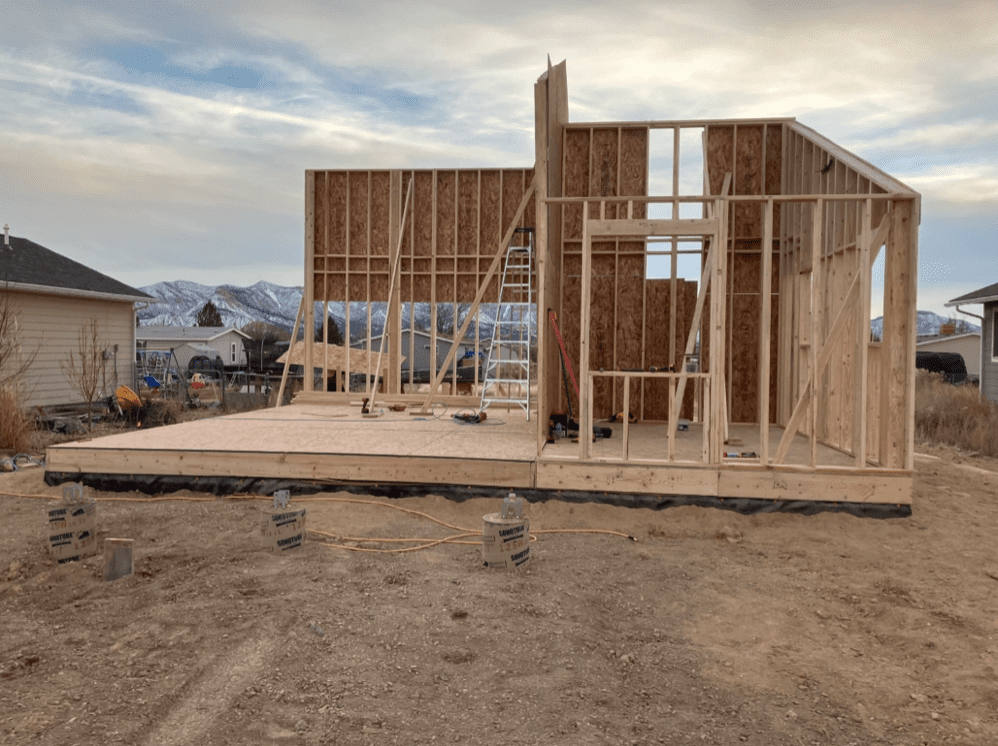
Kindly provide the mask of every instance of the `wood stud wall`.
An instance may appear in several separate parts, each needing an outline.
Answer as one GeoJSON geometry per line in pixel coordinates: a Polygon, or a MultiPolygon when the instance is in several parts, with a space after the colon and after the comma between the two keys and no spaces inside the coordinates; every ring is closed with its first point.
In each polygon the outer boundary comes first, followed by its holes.
{"type": "MultiPolygon", "coordinates": [[[[458,304],[471,304],[534,172],[530,169],[479,169],[471,170],[357,171],[314,171],[314,236],[311,275],[313,298],[316,302],[336,301],[366,305],[367,337],[371,334],[372,303],[387,303],[391,276],[391,259],[399,228],[391,223],[402,214],[401,204],[411,181],[412,199],[402,237],[395,303],[407,305],[410,319],[414,314],[413,304],[431,304],[431,349],[437,349],[437,304],[446,304],[456,322],[458,304]]],[[[400,360],[389,368],[390,393],[401,394],[400,360]]],[[[483,302],[494,302],[498,297],[499,277],[494,277],[483,302]]],[[[532,226],[535,209],[530,203],[519,226],[532,226]]],[[[403,330],[395,318],[389,328],[413,335],[413,329],[403,330]]]]}
{"type": "MultiPolygon", "coordinates": [[[[548,412],[568,409],[556,339],[548,323],[547,308],[554,309],[574,369],[630,371],[681,367],[699,285],[674,278],[647,280],[645,238],[598,236],[592,240],[587,278],[583,278],[584,217],[590,220],[646,219],[647,203],[626,198],[648,196],[649,129],[673,128],[677,153],[682,127],[703,131],[705,189],[715,196],[730,173],[729,198],[719,203],[719,263],[713,274],[724,299],[707,298],[700,327],[702,365],[712,364],[711,338],[720,348],[721,368],[688,389],[679,417],[761,424],[761,443],[768,443],[769,422],[806,434],[811,443],[810,469],[817,467],[818,442],[854,456],[857,468],[911,469],[913,377],[905,366],[914,349],[915,252],[917,248],[918,194],[793,120],[735,120],[716,122],[568,123],[565,63],[548,69],[535,88],[538,172],[542,181],[520,225],[541,225],[538,264],[541,276],[538,311],[541,370],[538,452],[541,456],[548,412]],[[885,341],[868,340],[870,269],[880,247],[871,245],[873,235],[886,239],[885,341]],[[587,366],[580,365],[583,288],[588,288],[591,308],[587,366]],[[703,391],[720,380],[725,387],[713,397],[703,391]],[[715,330],[710,319],[712,308],[721,324],[715,330]],[[579,198],[592,198],[585,215],[579,198]]],[[[534,172],[529,169],[314,171],[307,177],[314,180],[314,200],[306,211],[308,273],[314,300],[367,303],[369,330],[372,303],[387,302],[398,217],[410,182],[414,194],[400,244],[398,292],[390,310],[390,327],[397,332],[404,304],[430,303],[452,305],[471,302],[534,172]]],[[[621,377],[597,376],[593,377],[591,417],[599,420],[628,406],[642,420],[669,420],[673,383],[666,379],[633,380],[625,393],[621,377]]],[[[705,442],[704,450],[712,463],[722,463],[721,439],[705,442]]],[[[792,438],[785,434],[775,452],[778,463],[792,438]]],[[[396,359],[389,393],[401,391],[396,359]]],[[[485,296],[486,303],[499,294],[497,276],[485,296]]],[[[572,392],[571,409],[579,417],[579,403],[572,392]]]]}
{"type": "MultiPolygon", "coordinates": [[[[610,238],[592,242],[591,302],[592,306],[592,338],[590,342],[589,368],[620,371],[675,367],[682,365],[682,344],[670,348],[671,281],[646,279],[646,243],[644,239],[610,238]],[[679,350],[670,361],[669,349],[679,350]]],[[[589,204],[590,219],[627,219],[627,200],[613,202],[614,197],[647,196],[649,128],[645,126],[597,126],[569,124],[563,128],[562,193],[565,197],[607,198],[601,217],[597,201],[589,204]]],[[[562,208],[561,235],[562,270],[560,291],[563,299],[560,323],[566,349],[576,371],[580,369],[579,328],[581,314],[582,234],[583,205],[567,204],[562,208]]],[[[668,382],[661,380],[632,383],[628,398],[630,411],[643,420],[668,420],[668,382]]],[[[597,377],[593,385],[594,416],[601,419],[623,410],[623,381],[597,377]]],[[[696,283],[679,282],[677,292],[677,329],[688,329],[696,296],[696,283]]],[[[631,219],[647,218],[647,204],[635,201],[631,206],[631,219]]],[[[568,410],[563,385],[551,409],[568,410]]],[[[692,390],[679,416],[692,417],[692,390]]],[[[572,391],[572,411],[578,414],[580,406],[572,391]]],[[[546,372],[560,381],[561,367],[546,372]]]]}

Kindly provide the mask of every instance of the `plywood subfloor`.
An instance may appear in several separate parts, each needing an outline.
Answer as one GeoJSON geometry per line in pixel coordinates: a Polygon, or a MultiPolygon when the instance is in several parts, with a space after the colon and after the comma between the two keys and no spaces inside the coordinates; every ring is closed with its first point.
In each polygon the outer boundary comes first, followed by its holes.
{"type": "MultiPolygon", "coordinates": [[[[628,459],[638,461],[655,461],[668,459],[668,424],[664,422],[639,422],[629,426],[628,459]]],[[[726,463],[739,464],[759,463],[760,443],[760,430],[757,424],[734,424],[729,427],[729,437],[741,439],[742,444],[725,446],[725,453],[739,453],[738,459],[728,459],[726,463]]],[[[677,431],[675,442],[675,461],[703,463],[703,431],[701,423],[692,423],[688,431],[677,431]]],[[[623,447],[623,424],[600,421],[595,425],[612,428],[612,438],[593,440],[590,449],[590,458],[598,460],[621,460],[623,447]]],[[[855,458],[837,450],[818,443],[817,466],[850,467],[855,465],[855,458]]],[[[785,463],[792,466],[805,466],[810,464],[810,444],[808,438],[797,434],[792,441],[785,463]]],[[[548,444],[542,453],[545,458],[578,458],[579,444],[567,439],[562,439],[554,444],[548,444]]],[[[784,431],[780,426],[771,425],[769,439],[769,461],[774,458],[784,431]]]]}
{"type": "Polygon", "coordinates": [[[221,417],[50,447],[47,462],[48,471],[111,474],[205,476],[464,484],[492,484],[524,488],[533,486],[533,465],[536,449],[533,431],[522,414],[498,412],[483,425],[460,425],[452,419],[451,412],[438,408],[436,417],[416,417],[387,410],[377,418],[366,418],[356,406],[295,405],[221,417]]]}
{"type": "MultiPolygon", "coordinates": [[[[578,461],[578,445],[566,439],[546,446],[539,460],[536,456],[535,421],[527,422],[521,410],[490,409],[488,422],[477,425],[458,424],[441,406],[435,418],[386,411],[379,418],[362,417],[359,407],[324,404],[297,404],[285,407],[227,416],[55,446],[47,453],[47,471],[62,480],[78,476],[127,485],[131,476],[146,475],[216,480],[273,479],[529,489],[728,497],[880,503],[910,503],[911,473],[856,470],[849,456],[820,446],[817,471],[806,468],[810,452],[806,437],[796,437],[786,466],[763,467],[753,458],[727,460],[722,466],[702,464],[702,432],[697,424],[676,437],[676,464],[666,463],[667,426],[657,423],[640,423],[630,428],[630,463],[621,462],[622,425],[614,424],[612,438],[593,443],[591,462],[578,461]]],[[[735,425],[730,434],[744,441],[731,451],[758,452],[758,427],[735,425]]],[[[770,452],[775,452],[782,430],[772,428],[770,452]]]]}

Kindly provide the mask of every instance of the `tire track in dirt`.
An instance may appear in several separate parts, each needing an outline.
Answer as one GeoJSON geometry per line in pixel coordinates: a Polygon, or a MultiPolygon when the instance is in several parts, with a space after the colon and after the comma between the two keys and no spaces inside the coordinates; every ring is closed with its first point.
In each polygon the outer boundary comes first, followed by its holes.
{"type": "Polygon", "coordinates": [[[262,669],[267,659],[275,650],[278,641],[272,636],[259,635],[246,641],[222,658],[204,669],[185,697],[173,706],[153,732],[143,743],[147,746],[183,746],[202,742],[203,737],[221,714],[227,711],[232,701],[262,669]]]}

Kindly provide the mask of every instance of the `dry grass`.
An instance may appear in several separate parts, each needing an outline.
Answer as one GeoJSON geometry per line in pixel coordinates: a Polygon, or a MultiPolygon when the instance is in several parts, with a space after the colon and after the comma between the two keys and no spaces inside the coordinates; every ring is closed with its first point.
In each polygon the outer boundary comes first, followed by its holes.
{"type": "Polygon", "coordinates": [[[0,387],[0,450],[10,450],[16,452],[23,452],[30,449],[33,430],[33,423],[20,406],[16,392],[13,387],[0,387]]]}
{"type": "Polygon", "coordinates": [[[946,383],[941,374],[919,370],[916,377],[915,437],[922,442],[952,446],[973,453],[994,458],[998,456],[998,405],[980,397],[978,389],[970,386],[954,386],[946,383]]]}

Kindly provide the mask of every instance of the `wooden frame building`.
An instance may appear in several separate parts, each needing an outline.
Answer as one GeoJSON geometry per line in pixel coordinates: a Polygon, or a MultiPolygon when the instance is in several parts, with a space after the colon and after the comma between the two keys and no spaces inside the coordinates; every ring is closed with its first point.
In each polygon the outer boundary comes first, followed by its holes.
{"type": "MultiPolygon", "coordinates": [[[[384,390],[377,393],[374,355],[355,366],[345,350],[347,371],[367,373],[367,394],[381,402],[408,402],[410,421],[428,417],[438,403],[478,409],[478,397],[458,394],[454,353],[439,367],[429,391],[407,394],[401,361],[402,320],[427,303],[434,350],[439,335],[484,346],[482,303],[497,303],[503,258],[519,227],[534,227],[537,335],[536,398],[530,406],[539,416],[515,427],[519,461],[530,460],[515,486],[535,489],[891,504],[910,504],[913,463],[915,300],[920,196],[905,185],[791,118],[694,121],[570,122],[566,64],[550,66],[535,85],[535,162],[517,169],[311,170],[305,174],[305,329],[315,329],[315,308],[338,301],[366,311],[369,340],[386,330],[384,390]],[[584,433],[610,415],[630,411],[638,422],[616,422],[610,439],[547,442],[550,415],[571,409],[584,433]],[[883,339],[870,339],[873,267],[883,258],[883,339]],[[684,279],[678,268],[695,260],[699,270],[684,279]],[[569,366],[564,366],[552,316],[558,325],[569,366]],[[568,367],[577,375],[578,393],[566,383],[568,367]],[[442,312],[454,320],[448,328],[437,323],[442,312]]],[[[483,472],[461,472],[460,462],[480,463],[470,436],[435,479],[424,462],[410,474],[401,465],[387,481],[483,485],[483,472]]],[[[350,407],[361,394],[323,391],[308,378],[295,404],[350,407]]],[[[325,368],[306,333],[305,368],[325,368]]],[[[372,478],[329,462],[331,479],[372,478]]]]}

